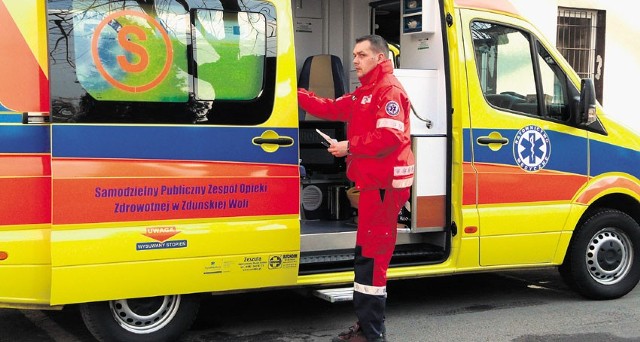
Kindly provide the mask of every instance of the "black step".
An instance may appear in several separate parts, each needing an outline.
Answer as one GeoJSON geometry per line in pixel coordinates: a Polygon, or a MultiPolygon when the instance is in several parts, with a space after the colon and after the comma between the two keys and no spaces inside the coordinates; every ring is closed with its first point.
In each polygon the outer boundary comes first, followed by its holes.
{"type": "MultiPolygon", "coordinates": [[[[315,252],[306,252],[301,254],[299,273],[300,275],[353,270],[354,249],[347,249],[345,250],[339,250],[315,252]]],[[[398,245],[395,250],[391,262],[391,267],[398,266],[416,265],[433,263],[443,261],[445,256],[444,249],[441,247],[429,244],[408,244],[406,245],[398,245]]]]}

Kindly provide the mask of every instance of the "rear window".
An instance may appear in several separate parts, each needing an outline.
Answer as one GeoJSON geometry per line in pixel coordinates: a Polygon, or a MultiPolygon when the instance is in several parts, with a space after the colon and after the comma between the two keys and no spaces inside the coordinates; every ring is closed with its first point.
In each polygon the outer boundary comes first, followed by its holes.
{"type": "Polygon", "coordinates": [[[52,116],[53,122],[128,123],[208,123],[252,125],[264,122],[272,111],[275,83],[275,27],[276,23],[275,10],[270,3],[262,1],[242,1],[226,7],[219,1],[205,0],[157,0],[153,2],[96,0],[50,0],[48,5],[52,116]]]}

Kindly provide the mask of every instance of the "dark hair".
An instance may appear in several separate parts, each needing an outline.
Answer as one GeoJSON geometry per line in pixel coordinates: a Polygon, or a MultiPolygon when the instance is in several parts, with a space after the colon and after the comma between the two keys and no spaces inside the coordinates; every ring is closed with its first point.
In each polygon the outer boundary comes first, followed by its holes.
{"type": "Polygon", "coordinates": [[[366,35],[356,39],[356,43],[360,43],[364,41],[369,41],[371,45],[372,50],[377,53],[383,53],[386,59],[389,55],[389,49],[387,41],[382,37],[378,35],[366,35]]]}

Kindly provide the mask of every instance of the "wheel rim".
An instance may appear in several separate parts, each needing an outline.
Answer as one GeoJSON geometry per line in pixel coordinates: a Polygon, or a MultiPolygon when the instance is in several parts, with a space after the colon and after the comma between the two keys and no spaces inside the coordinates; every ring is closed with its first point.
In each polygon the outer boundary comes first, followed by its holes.
{"type": "Polygon", "coordinates": [[[179,308],[180,304],[180,295],[174,296],[166,296],[132,299],[117,300],[109,302],[111,311],[118,324],[126,330],[138,334],[145,334],[154,332],[161,329],[171,322],[179,308]]]}
{"type": "Polygon", "coordinates": [[[586,266],[592,278],[599,283],[605,285],[612,285],[622,280],[629,271],[633,258],[633,252],[629,237],[621,230],[614,228],[606,228],[601,230],[592,237],[586,252],[586,266]]]}

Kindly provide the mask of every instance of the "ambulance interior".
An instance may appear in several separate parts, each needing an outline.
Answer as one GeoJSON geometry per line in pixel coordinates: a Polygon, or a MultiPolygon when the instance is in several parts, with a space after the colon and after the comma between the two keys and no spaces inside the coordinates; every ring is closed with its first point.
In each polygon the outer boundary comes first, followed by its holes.
{"type": "MultiPolygon", "coordinates": [[[[308,89],[323,97],[338,97],[355,89],[359,84],[352,63],[352,50],[356,38],[368,34],[379,34],[389,42],[396,69],[394,73],[402,83],[412,102],[411,127],[413,150],[416,157],[415,177],[410,200],[399,215],[397,247],[390,265],[412,265],[443,262],[449,254],[450,234],[448,220],[448,175],[447,158],[448,152],[444,61],[439,4],[436,0],[384,0],[380,1],[358,0],[292,0],[293,18],[298,81],[298,87],[308,89]]],[[[327,152],[317,129],[340,141],[347,137],[344,123],[321,120],[299,108],[301,181],[301,253],[300,274],[309,274],[331,270],[352,269],[357,222],[357,193],[345,175],[346,168],[344,158],[335,158],[327,152]]]]}

